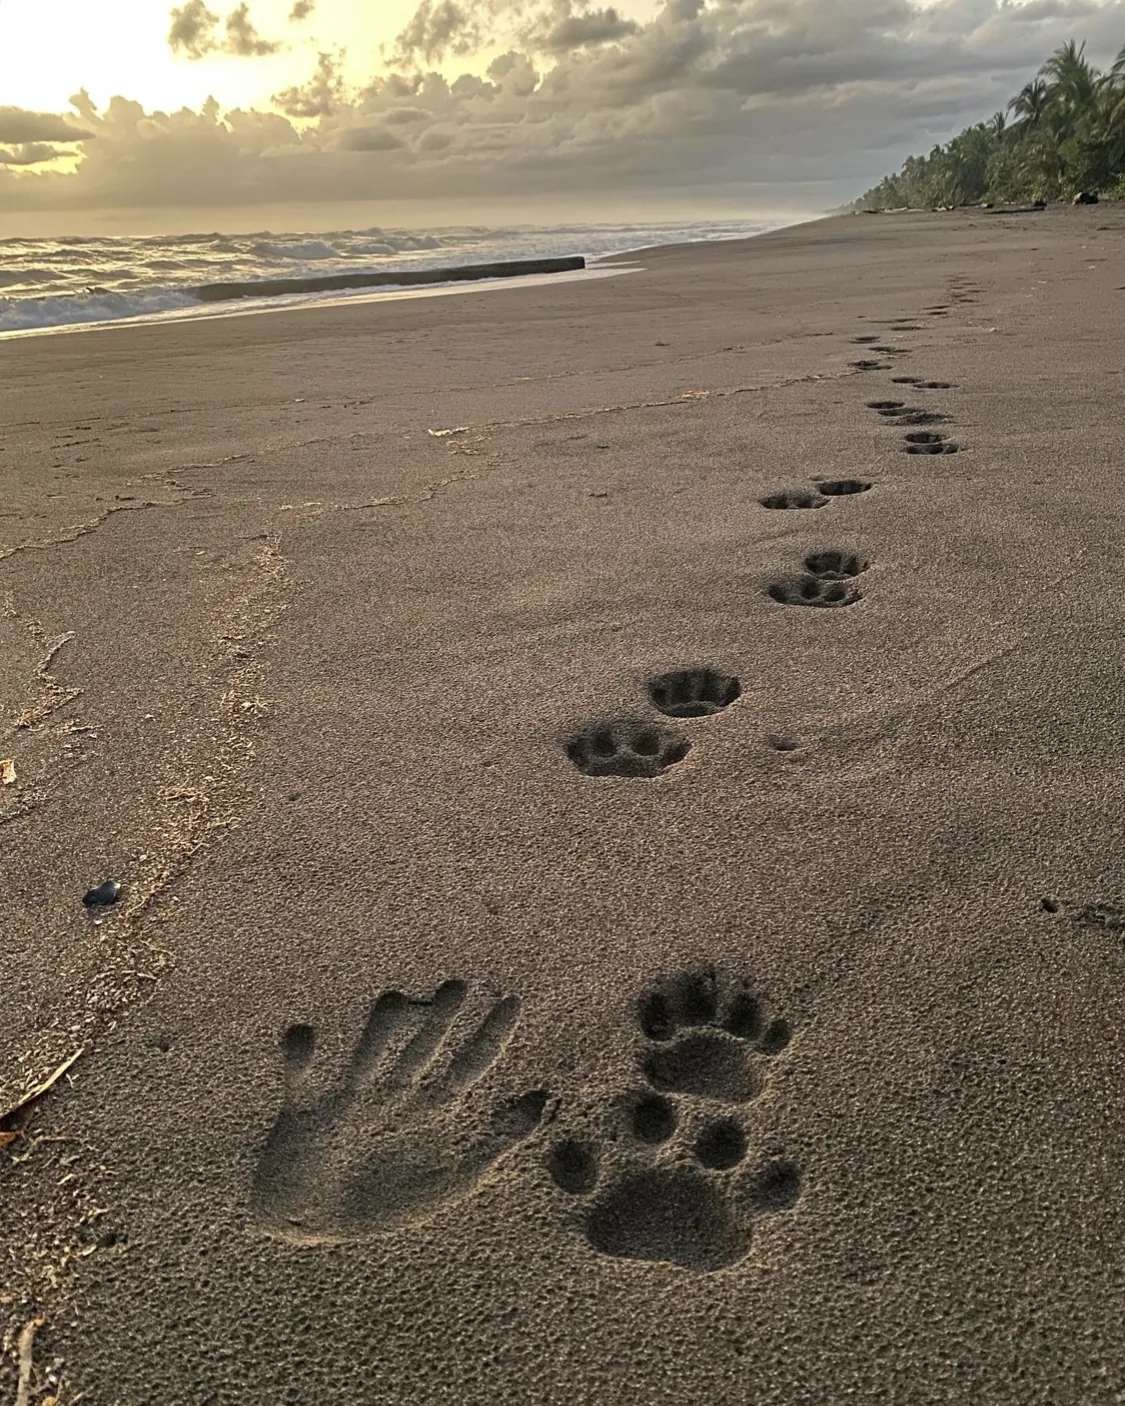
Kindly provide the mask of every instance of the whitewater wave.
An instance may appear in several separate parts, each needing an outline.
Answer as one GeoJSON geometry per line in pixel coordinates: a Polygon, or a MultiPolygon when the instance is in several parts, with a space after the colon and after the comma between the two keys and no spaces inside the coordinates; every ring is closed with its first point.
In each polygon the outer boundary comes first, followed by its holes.
{"type": "Polygon", "coordinates": [[[238,285],[241,307],[257,298],[263,306],[286,306],[319,289],[350,297],[346,290],[398,285],[391,274],[425,275],[424,281],[437,281],[439,270],[452,267],[583,256],[589,260],[657,244],[746,237],[783,224],[785,220],[684,223],[546,226],[502,229],[473,226],[430,231],[371,228],[314,233],[259,230],[244,235],[214,231],[172,236],[23,238],[0,239],[0,336],[129,319],[158,319],[217,313],[204,291],[217,285],[238,285]]]}
{"type": "Polygon", "coordinates": [[[95,292],[19,298],[0,297],[0,332],[53,328],[166,314],[199,305],[199,299],[193,291],[156,290],[150,293],[130,295],[99,290],[95,292]]]}

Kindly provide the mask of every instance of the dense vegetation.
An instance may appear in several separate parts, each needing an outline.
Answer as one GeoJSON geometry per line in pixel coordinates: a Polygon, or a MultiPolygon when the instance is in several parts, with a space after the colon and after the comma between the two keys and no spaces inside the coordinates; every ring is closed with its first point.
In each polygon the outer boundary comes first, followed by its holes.
{"type": "Polygon", "coordinates": [[[1085,58],[1085,45],[1071,41],[1058,50],[1002,112],[966,130],[925,157],[910,157],[899,174],[888,177],[856,203],[862,209],[950,207],[987,201],[1002,202],[1067,199],[1085,191],[1125,198],[1125,48],[1108,72],[1100,72],[1085,58]]]}

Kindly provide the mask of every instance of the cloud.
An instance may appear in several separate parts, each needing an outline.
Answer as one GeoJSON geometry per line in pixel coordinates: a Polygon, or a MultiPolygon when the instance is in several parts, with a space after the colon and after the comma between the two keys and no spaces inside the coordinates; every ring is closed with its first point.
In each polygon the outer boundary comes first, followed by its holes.
{"type": "Polygon", "coordinates": [[[392,54],[391,63],[409,65],[420,58],[427,63],[439,63],[449,54],[463,56],[481,46],[485,38],[485,7],[476,0],[422,0],[412,18],[397,37],[392,54]]]}
{"type": "Polygon", "coordinates": [[[575,14],[571,0],[556,0],[550,13],[540,18],[537,25],[525,32],[525,40],[540,51],[552,54],[601,45],[624,39],[636,34],[640,28],[638,22],[622,17],[613,6],[597,10],[584,10],[575,14]]]}
{"type": "Polygon", "coordinates": [[[0,146],[0,166],[17,167],[26,167],[49,162],[65,154],[61,149],[46,143],[33,142],[11,147],[0,146]]]}
{"type": "MultiPolygon", "coordinates": [[[[366,200],[473,202],[572,198],[576,210],[633,197],[697,205],[704,196],[753,199],[754,190],[817,189],[821,206],[840,202],[935,143],[1003,106],[1055,47],[1076,34],[1097,64],[1112,61],[1125,31],[1125,0],[947,0],[923,6],[911,0],[662,0],[648,20],[632,20],[617,7],[557,0],[423,0],[407,27],[396,64],[357,91],[344,88],[338,55],[321,54],[307,82],[278,94],[274,111],[149,111],[120,97],[100,112],[82,92],[71,103],[89,141],[74,173],[33,165],[0,169],[0,206],[10,209],[128,208],[165,205],[232,206],[366,200]],[[467,57],[461,75],[429,69],[426,52],[448,54],[485,32],[491,51],[509,45],[483,72],[467,57]]],[[[60,118],[21,114],[22,126],[5,125],[0,111],[0,141],[15,150],[23,143],[82,139],[60,118]]]]}
{"type": "Polygon", "coordinates": [[[399,149],[404,146],[403,140],[382,126],[348,128],[340,134],[337,144],[340,149],[355,152],[379,152],[399,149]]]}
{"type": "Polygon", "coordinates": [[[39,142],[78,142],[93,135],[89,130],[73,126],[64,116],[29,111],[15,107],[0,107],[0,144],[19,144],[39,142]]]}
{"type": "Polygon", "coordinates": [[[225,23],[227,38],[222,48],[227,52],[240,56],[264,56],[278,52],[282,47],[281,41],[269,41],[261,38],[250,20],[247,3],[241,3],[227,17],[225,23]]]}
{"type": "Polygon", "coordinates": [[[289,15],[290,23],[300,23],[309,17],[315,9],[316,0],[295,0],[289,15]]]}
{"type": "Polygon", "coordinates": [[[172,22],[166,41],[174,54],[183,51],[189,58],[198,59],[218,46],[213,34],[219,22],[219,16],[208,9],[203,0],[187,0],[182,7],[172,9],[170,13],[172,22]]]}
{"type": "Polygon", "coordinates": [[[343,102],[344,86],[337,59],[327,52],[321,52],[312,78],[304,86],[287,88],[275,95],[274,101],[288,116],[308,119],[332,115],[343,102]]]}
{"type": "Polygon", "coordinates": [[[205,0],[187,0],[184,5],[170,11],[172,22],[166,41],[174,53],[182,52],[190,59],[200,59],[210,53],[222,52],[241,57],[266,56],[278,52],[283,46],[281,42],[262,39],[250,19],[248,3],[241,3],[225,17],[226,38],[220,42],[216,32],[221,18],[206,7],[205,0]]]}

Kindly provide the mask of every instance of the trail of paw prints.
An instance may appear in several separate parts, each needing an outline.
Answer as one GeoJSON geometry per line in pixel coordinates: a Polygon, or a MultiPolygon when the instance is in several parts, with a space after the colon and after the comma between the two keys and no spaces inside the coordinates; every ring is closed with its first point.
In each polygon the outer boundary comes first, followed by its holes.
{"type": "Polygon", "coordinates": [[[748,1157],[747,1113],[768,1082],[770,1066],[787,1046],[792,1034],[785,1020],[770,1017],[761,1001],[744,982],[722,989],[714,970],[686,974],[655,987],[638,1002],[638,1066],[645,1085],[620,1099],[600,1137],[567,1136],[554,1143],[546,1164],[556,1187],[576,1202],[578,1223],[592,1249],[609,1257],[674,1264],[696,1272],[715,1272],[745,1258],[760,1218],[791,1210],[799,1200],[803,1177],[795,1161],[778,1155],[748,1157]]]}
{"type": "Polygon", "coordinates": [[[964,304],[972,304],[978,302],[978,296],[983,290],[975,283],[962,277],[948,281],[948,292],[951,303],[964,304]]]}
{"type": "MultiPolygon", "coordinates": [[[[938,412],[897,400],[874,400],[867,402],[867,407],[883,418],[901,426],[937,425],[947,423],[948,417],[938,412]]],[[[903,448],[905,453],[932,455],[958,453],[961,446],[944,432],[933,430],[913,430],[904,435],[903,448]]],[[[940,383],[928,383],[935,386],[940,383]]]]}
{"type": "MultiPolygon", "coordinates": [[[[578,730],[563,744],[567,756],[578,769],[588,776],[652,779],[674,767],[689,754],[692,744],[686,736],[665,724],[635,717],[594,722],[578,730]]],[[[647,692],[649,704],[665,716],[684,720],[708,717],[726,709],[741,696],[741,685],[737,676],[704,667],[679,670],[655,676],[648,681],[647,692]]]]}
{"type": "Polygon", "coordinates": [[[392,990],[380,994],[344,1067],[333,1081],[317,1076],[316,1031],[308,1024],[290,1025],[281,1041],[284,1088],[282,1105],[257,1163],[251,1194],[251,1213],[260,1230],[297,1243],[330,1244],[361,1240],[416,1224],[471,1195],[510,1151],[527,1139],[540,1123],[549,1096],[541,1089],[497,1101],[489,1110],[476,1111],[469,1093],[502,1058],[519,1020],[520,1002],[515,996],[502,997],[473,1013],[468,984],[454,979],[440,986],[431,998],[417,999],[392,990]]]}
{"type": "Polygon", "coordinates": [[[783,605],[819,608],[840,608],[856,604],[864,595],[856,584],[857,578],[869,569],[870,561],[857,553],[840,550],[822,550],[806,555],[803,564],[803,572],[777,578],[768,584],[765,591],[771,599],[783,605]]]}
{"type": "Polygon", "coordinates": [[[873,485],[869,481],[854,479],[812,479],[813,489],[788,489],[766,495],[758,499],[760,506],[770,510],[806,510],[824,508],[833,497],[857,495],[869,491],[873,485]]]}
{"type": "Polygon", "coordinates": [[[875,400],[867,402],[867,407],[873,410],[881,417],[893,420],[896,424],[912,426],[944,423],[947,417],[938,412],[921,407],[911,406],[900,400],[875,400]]]}

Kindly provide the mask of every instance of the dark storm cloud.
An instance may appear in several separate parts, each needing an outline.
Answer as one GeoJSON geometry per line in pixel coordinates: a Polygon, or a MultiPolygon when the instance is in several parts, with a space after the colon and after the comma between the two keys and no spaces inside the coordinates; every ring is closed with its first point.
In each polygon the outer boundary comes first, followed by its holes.
{"type": "Polygon", "coordinates": [[[76,126],[60,115],[34,112],[15,107],[0,107],[0,144],[20,144],[40,142],[76,142],[93,135],[90,131],[76,126]]]}
{"type": "MultiPolygon", "coordinates": [[[[859,192],[913,151],[922,151],[1004,106],[1053,49],[1072,36],[1086,40],[1094,63],[1110,63],[1125,37],[1125,0],[944,0],[925,6],[897,0],[666,0],[646,22],[626,19],[619,8],[570,0],[423,0],[401,38],[395,64],[359,91],[345,92],[337,59],[322,54],[308,82],[277,95],[281,112],[149,112],[121,98],[100,113],[83,93],[72,102],[85,130],[96,135],[74,176],[32,167],[0,171],[0,204],[16,207],[257,204],[278,201],[529,198],[573,193],[579,200],[649,194],[691,201],[695,192],[746,193],[758,186],[818,186],[825,205],[859,192]],[[432,70],[435,55],[448,56],[485,35],[491,49],[508,47],[489,67],[453,78],[432,70]]],[[[8,145],[59,140],[57,128],[3,128],[0,139],[8,145]]]]}

